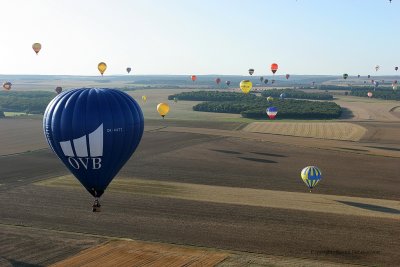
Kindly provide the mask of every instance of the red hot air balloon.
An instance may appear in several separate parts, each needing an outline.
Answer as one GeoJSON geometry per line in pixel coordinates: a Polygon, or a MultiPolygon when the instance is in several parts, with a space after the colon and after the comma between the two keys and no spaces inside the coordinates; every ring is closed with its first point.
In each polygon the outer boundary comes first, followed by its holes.
{"type": "Polygon", "coordinates": [[[220,78],[218,78],[214,81],[217,83],[218,86],[220,84],[221,80],[220,78]]]}
{"type": "Polygon", "coordinates": [[[196,75],[192,75],[191,78],[191,79],[194,83],[197,79],[197,76],[196,75]]]}
{"type": "Polygon", "coordinates": [[[274,63],[272,64],[271,65],[271,70],[274,75],[278,69],[278,64],[274,63]]]}

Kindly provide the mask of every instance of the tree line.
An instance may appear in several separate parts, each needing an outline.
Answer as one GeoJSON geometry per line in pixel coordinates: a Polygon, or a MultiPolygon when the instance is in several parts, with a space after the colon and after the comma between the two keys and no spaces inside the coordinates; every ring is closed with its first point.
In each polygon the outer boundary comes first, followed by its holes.
{"type": "Polygon", "coordinates": [[[167,98],[170,100],[177,98],[180,100],[197,101],[205,101],[194,106],[193,111],[240,114],[246,118],[253,118],[257,119],[266,117],[266,108],[273,106],[278,108],[278,114],[277,118],[298,119],[330,119],[339,118],[342,112],[341,107],[334,102],[320,101],[313,101],[289,99],[284,99],[284,100],[277,98],[270,102],[267,101],[266,97],[259,96],[252,94],[248,94],[229,92],[207,91],[197,91],[193,92],[187,92],[171,95],[167,98]]]}
{"type": "Polygon", "coordinates": [[[56,95],[56,94],[52,92],[40,91],[26,91],[22,92],[10,91],[0,91],[0,113],[5,111],[10,112],[23,112],[29,114],[43,114],[48,104],[56,95]]]}
{"type": "Polygon", "coordinates": [[[313,93],[305,92],[300,90],[288,89],[273,89],[269,90],[266,90],[262,91],[261,95],[265,97],[271,96],[274,97],[278,97],[282,94],[284,94],[286,98],[306,99],[315,100],[333,100],[333,95],[325,93],[313,93]]]}

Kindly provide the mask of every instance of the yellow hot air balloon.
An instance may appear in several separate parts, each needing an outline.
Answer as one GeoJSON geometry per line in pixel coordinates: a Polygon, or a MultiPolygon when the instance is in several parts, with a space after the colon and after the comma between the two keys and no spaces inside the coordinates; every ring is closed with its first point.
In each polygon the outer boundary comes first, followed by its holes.
{"type": "Polygon", "coordinates": [[[147,96],[145,95],[142,96],[142,101],[145,102],[147,101],[147,96]]]}
{"type": "Polygon", "coordinates": [[[311,193],[312,190],[316,185],[322,178],[322,172],[315,166],[306,166],[301,172],[301,177],[305,184],[309,187],[311,193]]]}
{"type": "Polygon", "coordinates": [[[106,63],[102,62],[101,61],[98,65],[98,69],[101,74],[102,75],[103,75],[105,71],[107,68],[107,67],[106,63]]]}
{"type": "Polygon", "coordinates": [[[244,80],[240,82],[240,87],[244,94],[245,92],[245,94],[249,93],[252,88],[252,82],[248,80],[244,80]]]}
{"type": "Polygon", "coordinates": [[[37,55],[41,49],[41,44],[39,43],[34,43],[32,46],[32,48],[35,52],[37,55]]]}
{"type": "Polygon", "coordinates": [[[269,96],[268,95],[267,100],[269,102],[271,102],[275,99],[273,97],[269,96]]]}
{"type": "Polygon", "coordinates": [[[157,110],[158,112],[163,118],[168,114],[169,110],[169,105],[165,103],[159,103],[157,106],[157,110]]]}

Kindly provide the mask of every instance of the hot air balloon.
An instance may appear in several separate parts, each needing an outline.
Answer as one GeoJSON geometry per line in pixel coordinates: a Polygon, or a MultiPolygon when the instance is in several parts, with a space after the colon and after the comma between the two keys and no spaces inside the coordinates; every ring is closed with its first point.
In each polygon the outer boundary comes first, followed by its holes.
{"type": "Polygon", "coordinates": [[[178,98],[176,97],[175,96],[173,100],[176,104],[178,102],[178,98]]]}
{"type": "Polygon", "coordinates": [[[252,88],[252,82],[248,80],[242,80],[240,83],[240,87],[243,93],[247,94],[248,93],[249,93],[252,88]]]}
{"type": "Polygon", "coordinates": [[[398,67],[396,65],[395,70],[396,71],[398,71],[398,67]]]}
{"type": "Polygon", "coordinates": [[[359,73],[357,77],[360,78],[360,77],[359,73]]]}
{"type": "Polygon", "coordinates": [[[10,90],[12,86],[12,83],[10,82],[4,82],[3,84],[3,88],[6,90],[10,90]]]}
{"type": "Polygon", "coordinates": [[[374,82],[374,88],[375,86],[374,90],[379,86],[379,82],[377,81],[374,82]]]}
{"type": "Polygon", "coordinates": [[[397,85],[396,84],[392,84],[392,88],[393,90],[397,90],[397,85]]]}
{"type": "Polygon", "coordinates": [[[65,165],[95,199],[92,211],[100,211],[99,199],[103,194],[109,184],[123,166],[129,159],[139,144],[143,133],[144,125],[143,115],[138,103],[127,94],[118,90],[101,88],[78,88],[58,95],[50,102],[46,109],[43,120],[43,128],[45,136],[49,145],[65,165]]]}
{"type": "Polygon", "coordinates": [[[142,101],[145,103],[147,100],[147,96],[145,95],[142,96],[142,101]]]}
{"type": "Polygon", "coordinates": [[[370,78],[370,75],[366,76],[369,78],[370,78]]]}
{"type": "Polygon", "coordinates": [[[106,63],[102,62],[101,61],[98,65],[98,69],[101,74],[102,75],[103,75],[105,71],[107,68],[107,67],[106,63]]]}
{"type": "Polygon", "coordinates": [[[373,95],[373,93],[372,92],[368,92],[367,95],[370,99],[373,95]]]}
{"type": "Polygon", "coordinates": [[[344,73],[346,74],[343,74],[343,79],[347,79],[348,78],[348,74],[344,73]]]}
{"type": "Polygon", "coordinates": [[[394,80],[393,83],[396,84],[399,82],[396,80],[394,80]]]}
{"type": "Polygon", "coordinates": [[[378,71],[380,68],[380,66],[378,65],[375,66],[376,71],[378,71]]]}
{"type": "Polygon", "coordinates": [[[231,82],[232,81],[226,81],[226,85],[229,86],[230,86],[231,82]]]}
{"type": "Polygon", "coordinates": [[[313,81],[312,84],[313,87],[315,85],[315,81],[313,81]]]}
{"type": "Polygon", "coordinates": [[[127,67],[126,70],[128,74],[131,72],[131,67],[127,67]]]}
{"type": "Polygon", "coordinates": [[[192,81],[195,82],[197,78],[197,76],[196,75],[192,75],[191,78],[192,81]]]}
{"type": "Polygon", "coordinates": [[[307,185],[311,192],[312,190],[322,178],[322,172],[315,166],[306,166],[301,172],[301,177],[305,184],[307,185]]]}
{"type": "Polygon", "coordinates": [[[267,84],[269,80],[267,78],[266,80],[265,78],[264,83],[267,84]]]}
{"type": "Polygon", "coordinates": [[[37,55],[38,55],[38,54],[41,49],[41,44],[39,43],[34,43],[32,46],[32,48],[37,55]]]}
{"type": "Polygon", "coordinates": [[[271,81],[271,84],[274,84],[275,82],[275,80],[273,78],[271,81]]]}
{"type": "Polygon", "coordinates": [[[290,75],[291,74],[286,74],[285,78],[286,76],[286,79],[289,79],[290,75]]]}
{"type": "Polygon", "coordinates": [[[366,84],[366,81],[364,81],[364,84],[366,84]]]}
{"type": "Polygon", "coordinates": [[[261,76],[260,79],[261,84],[264,80],[264,77],[261,76]]]}
{"type": "Polygon", "coordinates": [[[271,65],[271,70],[274,75],[278,69],[278,64],[274,63],[272,64],[271,65]]]}
{"type": "Polygon", "coordinates": [[[254,69],[249,69],[248,71],[251,76],[254,72],[254,69]]]}
{"type": "Polygon", "coordinates": [[[285,93],[281,93],[280,95],[280,99],[284,100],[283,99],[287,96],[286,95],[285,93]]]}
{"type": "Polygon", "coordinates": [[[268,96],[267,99],[268,102],[271,102],[275,99],[271,96],[268,96]]]}
{"type": "Polygon", "coordinates": [[[267,114],[270,119],[275,119],[276,116],[278,112],[278,109],[275,107],[268,107],[266,111],[267,114]]]}
{"type": "Polygon", "coordinates": [[[165,103],[159,103],[157,106],[157,111],[161,117],[162,116],[164,120],[164,117],[168,114],[169,110],[169,105],[165,103]]]}
{"type": "Polygon", "coordinates": [[[220,78],[216,78],[215,83],[216,81],[217,85],[219,85],[221,81],[221,79],[220,78]]]}
{"type": "Polygon", "coordinates": [[[55,88],[56,93],[59,94],[62,92],[62,87],[58,86],[55,88]]]}
{"type": "Polygon", "coordinates": [[[373,84],[376,82],[372,79],[371,82],[373,84]]]}

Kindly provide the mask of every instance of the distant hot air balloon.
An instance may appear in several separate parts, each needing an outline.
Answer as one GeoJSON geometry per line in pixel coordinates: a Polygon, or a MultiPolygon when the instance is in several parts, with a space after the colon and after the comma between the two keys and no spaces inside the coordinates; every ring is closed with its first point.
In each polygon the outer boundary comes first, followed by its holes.
{"type": "Polygon", "coordinates": [[[371,82],[373,85],[375,81],[372,79],[371,82]]]}
{"type": "Polygon", "coordinates": [[[128,74],[131,72],[131,67],[127,67],[126,70],[128,74]]]}
{"type": "Polygon", "coordinates": [[[101,61],[98,65],[98,69],[101,74],[102,75],[103,75],[105,71],[107,68],[107,67],[106,63],[102,62],[101,61]]]}
{"type": "Polygon", "coordinates": [[[254,69],[250,68],[248,71],[251,76],[254,72],[254,69]]]}
{"type": "Polygon", "coordinates": [[[216,81],[217,85],[219,85],[221,81],[221,79],[220,78],[216,78],[215,83],[216,81]]]}
{"type": "Polygon", "coordinates": [[[343,79],[347,79],[348,78],[348,74],[344,73],[346,74],[343,74],[343,79]]]}
{"type": "Polygon", "coordinates": [[[109,184],[135,151],[140,142],[144,128],[144,121],[142,112],[136,101],[126,93],[119,90],[99,88],[78,88],[58,95],[48,104],[43,119],[43,128],[45,136],[50,147],[57,155],[65,165],[95,199],[92,211],[100,211],[99,199],[103,194],[109,184]]]}
{"type": "Polygon", "coordinates": [[[265,84],[268,84],[268,81],[270,80],[266,79],[264,81],[265,84]]]}
{"type": "Polygon", "coordinates": [[[370,78],[372,76],[369,75],[366,77],[370,78]]]}
{"type": "Polygon", "coordinates": [[[194,83],[197,79],[197,76],[196,75],[192,75],[191,78],[191,79],[194,83]]]}
{"type": "Polygon", "coordinates": [[[313,87],[315,85],[315,81],[313,81],[312,84],[313,87]]]}
{"type": "Polygon", "coordinates": [[[39,43],[34,43],[32,46],[32,48],[37,55],[38,55],[38,54],[41,49],[41,44],[39,43]]]}
{"type": "Polygon", "coordinates": [[[358,78],[360,78],[360,75],[358,73],[358,78]]]}
{"type": "Polygon", "coordinates": [[[249,93],[252,88],[252,82],[248,80],[242,80],[240,83],[240,87],[243,93],[247,94],[248,93],[249,93]]]}
{"type": "Polygon", "coordinates": [[[268,107],[266,111],[267,114],[270,119],[275,119],[276,116],[278,112],[278,109],[275,107],[268,107]]]}
{"type": "Polygon", "coordinates": [[[397,84],[392,84],[392,88],[393,90],[397,90],[397,84]]]}
{"type": "Polygon", "coordinates": [[[398,71],[398,67],[396,65],[395,70],[396,71],[398,71]]]}
{"type": "Polygon", "coordinates": [[[380,66],[378,65],[375,66],[376,71],[378,71],[380,68],[380,66]]]}
{"type": "Polygon", "coordinates": [[[367,95],[370,99],[373,95],[373,93],[372,92],[368,92],[367,95]]]}
{"type": "Polygon", "coordinates": [[[147,96],[145,95],[142,96],[142,101],[145,102],[147,101],[147,96]]]}
{"type": "Polygon", "coordinates": [[[3,84],[3,88],[8,91],[11,89],[12,85],[12,83],[10,82],[4,82],[3,84]]]}
{"type": "Polygon", "coordinates": [[[62,87],[58,86],[55,88],[56,93],[59,94],[62,92],[62,87]]]}
{"type": "Polygon", "coordinates": [[[366,81],[364,81],[364,84],[366,84],[366,81]]]}
{"type": "Polygon", "coordinates": [[[267,99],[268,102],[271,102],[275,99],[271,96],[268,96],[267,99]]]}
{"type": "Polygon", "coordinates": [[[286,95],[285,93],[281,93],[280,95],[280,99],[284,100],[283,99],[287,96],[286,95]]]}
{"type": "Polygon", "coordinates": [[[173,100],[176,104],[178,102],[178,98],[176,97],[174,97],[173,100]]]}
{"type": "Polygon", "coordinates": [[[286,79],[289,79],[290,75],[291,74],[286,74],[285,78],[286,76],[286,79]]]}
{"type": "Polygon", "coordinates": [[[393,83],[396,84],[399,82],[396,80],[394,80],[393,83]]]}
{"type": "Polygon", "coordinates": [[[157,110],[160,116],[161,116],[164,118],[168,114],[169,110],[170,109],[168,104],[164,103],[159,103],[157,106],[157,110]]]}
{"type": "Polygon", "coordinates": [[[226,85],[229,86],[230,86],[231,82],[232,81],[227,80],[229,81],[226,81],[226,85]]]}
{"type": "Polygon", "coordinates": [[[322,172],[315,166],[306,166],[301,172],[301,177],[305,184],[307,185],[311,192],[312,190],[322,178],[322,172]]]}
{"type": "Polygon", "coordinates": [[[264,80],[264,77],[261,76],[260,79],[261,84],[264,80]]]}
{"type": "Polygon", "coordinates": [[[274,63],[272,64],[271,65],[271,70],[274,75],[278,69],[278,64],[274,63]]]}
{"type": "Polygon", "coordinates": [[[271,84],[274,84],[275,82],[275,80],[273,78],[271,81],[271,84]]]}
{"type": "Polygon", "coordinates": [[[377,81],[374,82],[374,88],[375,86],[374,90],[379,86],[379,82],[377,81]]]}

